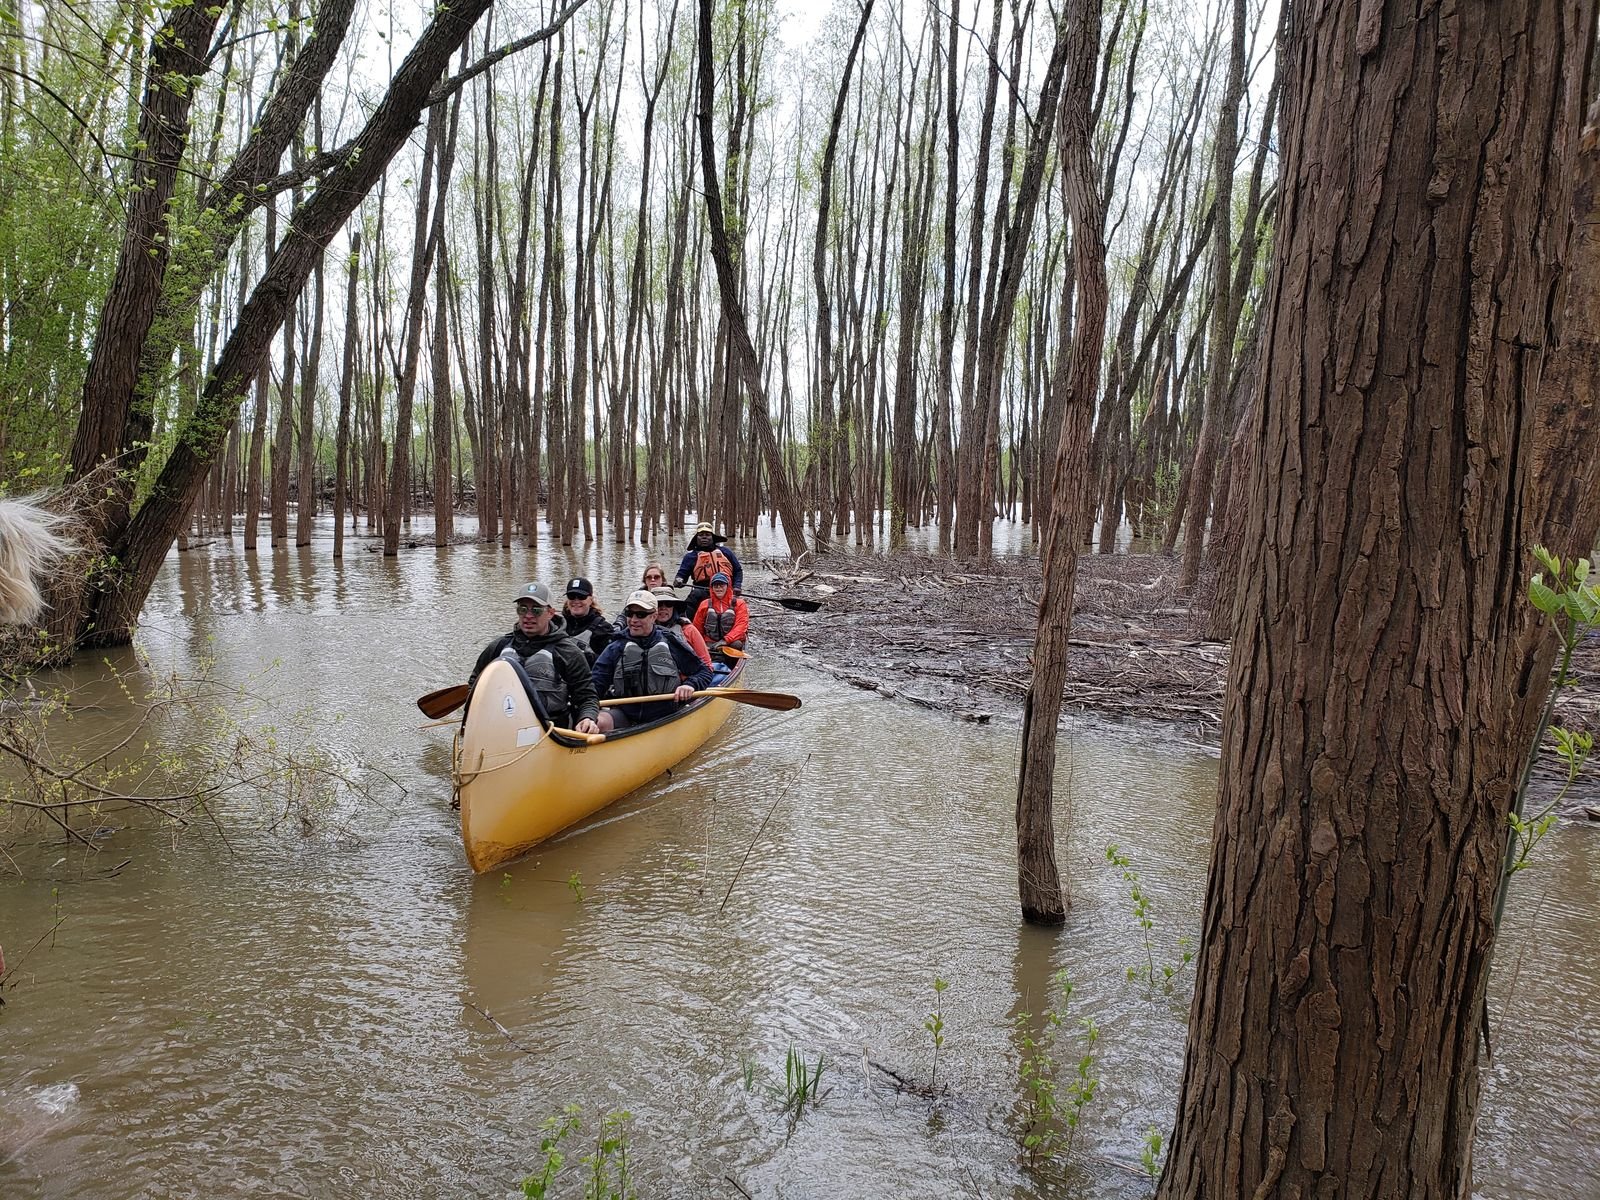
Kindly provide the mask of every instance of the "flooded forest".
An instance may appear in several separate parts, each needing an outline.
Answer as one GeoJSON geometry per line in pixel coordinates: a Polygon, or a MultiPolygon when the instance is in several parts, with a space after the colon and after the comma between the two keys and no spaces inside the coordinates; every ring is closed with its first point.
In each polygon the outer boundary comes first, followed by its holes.
{"type": "Polygon", "coordinates": [[[0,1196],[196,1195],[638,1197],[1505,1198],[1600,1195],[1600,767],[1590,761],[1600,699],[1600,0],[534,0],[522,6],[299,0],[0,0],[0,1196]]]}

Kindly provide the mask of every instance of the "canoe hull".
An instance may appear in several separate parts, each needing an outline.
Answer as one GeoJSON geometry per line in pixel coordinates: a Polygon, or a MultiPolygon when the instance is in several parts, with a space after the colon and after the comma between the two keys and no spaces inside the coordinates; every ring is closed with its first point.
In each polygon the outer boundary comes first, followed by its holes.
{"type": "MultiPolygon", "coordinates": [[[[691,706],[660,726],[612,737],[596,746],[565,746],[543,730],[515,672],[505,662],[492,662],[479,678],[454,757],[464,847],[472,870],[481,873],[514,859],[556,833],[589,816],[665,772],[700,747],[727,721],[735,705],[726,700],[708,699],[691,706]]],[[[735,686],[739,671],[726,684],[735,686]]]]}

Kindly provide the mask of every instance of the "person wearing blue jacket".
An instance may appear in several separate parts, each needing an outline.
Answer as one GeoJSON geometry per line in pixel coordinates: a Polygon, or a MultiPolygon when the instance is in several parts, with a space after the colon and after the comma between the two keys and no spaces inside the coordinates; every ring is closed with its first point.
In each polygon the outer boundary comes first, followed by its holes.
{"type": "Polygon", "coordinates": [[[670,715],[678,705],[691,701],[694,692],[710,685],[713,674],[686,644],[663,633],[656,625],[656,596],[641,589],[631,594],[625,605],[626,635],[612,639],[596,660],[591,673],[596,693],[603,698],[672,694],[672,700],[600,709],[599,730],[608,732],[654,721],[670,715]]]}
{"type": "Polygon", "coordinates": [[[728,575],[735,595],[742,595],[742,566],[734,553],[724,545],[727,536],[716,532],[712,524],[703,522],[698,526],[679,565],[673,587],[683,587],[687,581],[692,585],[688,600],[688,611],[693,614],[707,597],[712,576],[719,572],[728,575]]]}

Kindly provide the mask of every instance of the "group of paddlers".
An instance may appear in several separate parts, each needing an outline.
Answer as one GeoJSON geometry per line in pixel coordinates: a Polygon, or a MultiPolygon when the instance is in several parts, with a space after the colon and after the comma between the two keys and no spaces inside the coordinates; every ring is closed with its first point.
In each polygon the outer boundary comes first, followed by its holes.
{"type": "Polygon", "coordinates": [[[517,621],[513,631],[494,640],[480,654],[468,685],[473,687],[482,671],[497,658],[512,664],[539,712],[550,724],[582,733],[605,733],[659,720],[729,673],[735,660],[742,657],[749,627],[748,607],[742,597],[742,567],[720,533],[704,522],[698,526],[670,587],[661,564],[651,563],[614,624],[600,611],[590,579],[576,576],[566,582],[565,602],[558,611],[549,588],[541,582],[527,582],[515,595],[517,621]],[[663,697],[649,702],[600,709],[600,698],[663,697]]]}

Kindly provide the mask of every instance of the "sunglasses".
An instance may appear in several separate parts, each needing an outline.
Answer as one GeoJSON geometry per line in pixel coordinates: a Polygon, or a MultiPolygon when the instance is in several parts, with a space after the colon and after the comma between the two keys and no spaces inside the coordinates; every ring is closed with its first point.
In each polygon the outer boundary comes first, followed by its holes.
{"type": "Polygon", "coordinates": [[[589,596],[583,593],[573,592],[566,593],[566,598],[570,601],[586,600],[590,598],[589,596]]]}
{"type": "Polygon", "coordinates": [[[655,615],[655,610],[642,610],[630,608],[626,610],[626,616],[631,619],[640,620],[648,618],[653,618],[655,615]]]}
{"type": "Polygon", "coordinates": [[[518,615],[530,614],[536,616],[548,611],[545,606],[528,603],[517,603],[516,608],[518,615]]]}

